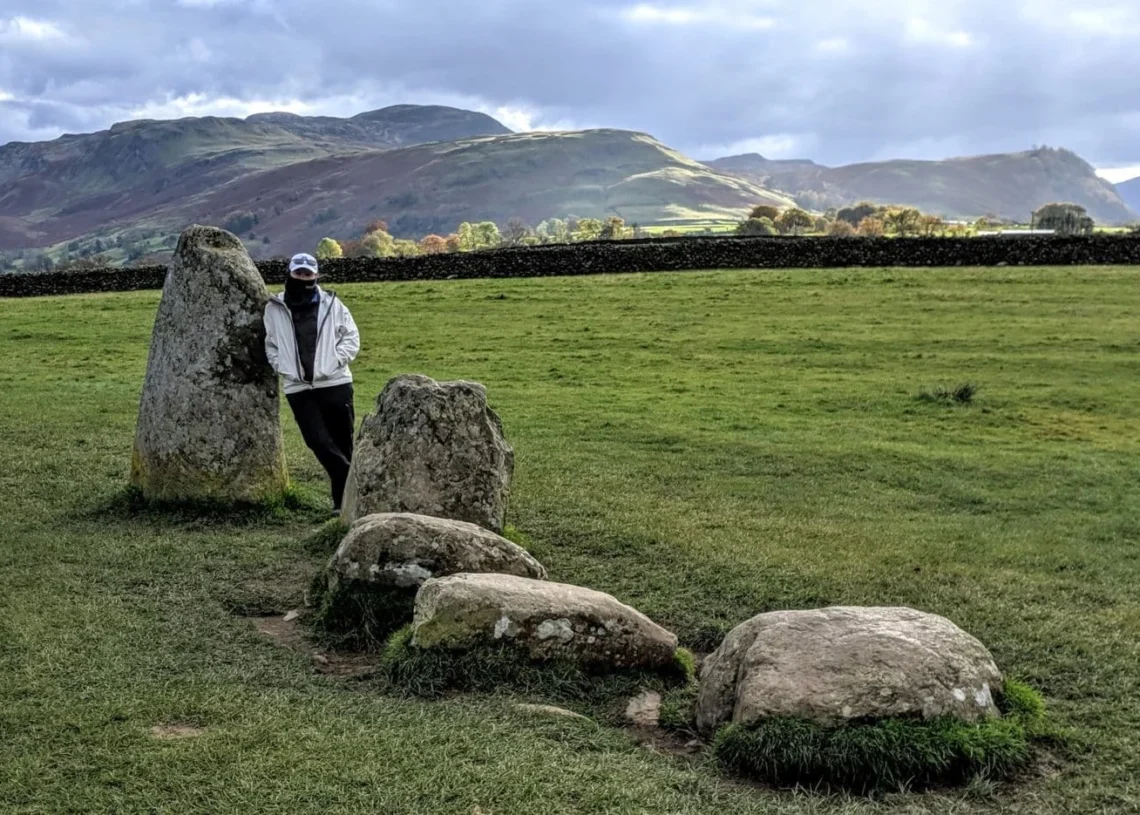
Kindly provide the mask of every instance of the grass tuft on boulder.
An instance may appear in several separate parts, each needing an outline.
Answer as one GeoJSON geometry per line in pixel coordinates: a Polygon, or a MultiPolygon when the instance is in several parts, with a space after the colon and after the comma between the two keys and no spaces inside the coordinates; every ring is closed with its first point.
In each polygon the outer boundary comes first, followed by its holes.
{"type": "Polygon", "coordinates": [[[1026,685],[1007,679],[1001,703],[1003,716],[971,724],[949,717],[927,720],[895,718],[830,728],[802,719],[783,717],[770,719],[753,728],[730,723],[718,731],[711,746],[717,761],[727,771],[779,786],[823,786],[857,790],[919,788],[942,783],[960,783],[978,777],[997,781],[1025,768],[1033,757],[1032,742],[1043,731],[1044,705],[1039,695],[1026,685]]]}

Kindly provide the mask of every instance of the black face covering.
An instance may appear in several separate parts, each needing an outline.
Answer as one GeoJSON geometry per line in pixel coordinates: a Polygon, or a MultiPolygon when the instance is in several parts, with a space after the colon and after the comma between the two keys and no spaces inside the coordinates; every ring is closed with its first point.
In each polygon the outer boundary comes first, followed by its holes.
{"type": "Polygon", "coordinates": [[[312,298],[315,293],[317,284],[316,280],[304,280],[291,276],[286,279],[285,292],[285,299],[287,304],[305,304],[311,302],[312,298]]]}

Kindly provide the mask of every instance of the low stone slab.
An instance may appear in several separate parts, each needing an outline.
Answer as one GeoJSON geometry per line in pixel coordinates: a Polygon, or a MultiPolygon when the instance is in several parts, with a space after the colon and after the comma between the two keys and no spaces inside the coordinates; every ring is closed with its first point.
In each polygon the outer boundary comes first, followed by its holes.
{"type": "Polygon", "coordinates": [[[330,570],[342,583],[359,582],[379,586],[417,589],[426,579],[460,573],[493,572],[543,580],[547,577],[545,568],[519,545],[472,523],[408,513],[384,513],[364,517],[352,525],[330,562],[330,570]]]}
{"type": "Polygon", "coordinates": [[[672,666],[677,646],[677,637],[632,608],[606,594],[586,588],[499,574],[461,574],[425,582],[416,599],[412,645],[424,649],[467,650],[508,644],[524,650],[531,659],[543,661],[563,658],[593,670],[662,669],[672,666]]]}
{"type": "Polygon", "coordinates": [[[832,607],[818,610],[774,612],[758,615],[730,632],[720,647],[704,662],[696,713],[698,730],[709,735],[728,722],[751,726],[773,717],[798,717],[826,725],[839,725],[849,721],[918,716],[928,719],[948,715],[970,722],[999,715],[993,694],[1002,687],[1002,676],[986,646],[945,618],[907,608],[832,607]]]}

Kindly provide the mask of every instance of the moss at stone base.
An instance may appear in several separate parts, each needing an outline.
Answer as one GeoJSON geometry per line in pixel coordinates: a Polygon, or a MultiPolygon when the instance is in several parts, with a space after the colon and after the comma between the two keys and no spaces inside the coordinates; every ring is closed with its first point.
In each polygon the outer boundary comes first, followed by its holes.
{"type": "Polygon", "coordinates": [[[998,780],[1026,767],[1032,757],[1032,743],[1044,730],[1044,706],[1039,696],[1026,686],[1009,680],[1004,688],[1003,717],[971,724],[949,717],[931,720],[893,719],[830,728],[799,718],[774,718],[752,728],[734,724],[723,727],[714,738],[713,753],[725,770],[779,786],[822,785],[854,789],[921,787],[937,783],[960,783],[977,775],[998,780]]]}
{"type": "Polygon", "coordinates": [[[632,695],[646,688],[664,690],[691,681],[686,671],[687,660],[682,656],[663,672],[629,670],[605,674],[589,671],[569,660],[533,661],[522,649],[508,645],[482,647],[464,651],[441,649],[420,649],[412,644],[412,627],[408,626],[392,636],[384,650],[383,666],[386,677],[393,684],[417,696],[434,697],[449,691],[490,692],[508,690],[514,693],[557,701],[584,701],[601,704],[632,695]]]}
{"type": "Polygon", "coordinates": [[[364,583],[339,581],[332,588],[327,574],[322,572],[314,580],[310,590],[311,601],[316,607],[314,625],[320,638],[337,646],[366,651],[378,651],[391,634],[412,621],[417,588],[382,587],[364,583]]]}
{"type": "Polygon", "coordinates": [[[290,493],[290,481],[283,450],[278,450],[270,461],[262,462],[261,466],[245,468],[223,473],[206,471],[175,456],[153,461],[142,455],[137,445],[132,450],[129,484],[150,502],[166,504],[181,504],[199,502],[219,504],[249,504],[272,503],[286,500],[290,493]]]}
{"type": "Polygon", "coordinates": [[[138,487],[130,486],[118,491],[92,510],[95,515],[115,518],[132,517],[162,519],[175,522],[195,523],[244,524],[271,522],[294,522],[318,516],[327,516],[324,503],[290,485],[284,492],[265,499],[253,501],[210,498],[182,499],[148,499],[138,487]]]}

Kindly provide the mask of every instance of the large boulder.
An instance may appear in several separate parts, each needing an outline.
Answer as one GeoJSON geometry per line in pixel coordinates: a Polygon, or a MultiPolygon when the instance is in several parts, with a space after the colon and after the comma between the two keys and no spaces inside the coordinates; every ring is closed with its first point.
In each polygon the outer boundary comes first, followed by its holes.
{"type": "Polygon", "coordinates": [[[502,532],[514,462],[513,451],[504,438],[501,419],[488,407],[485,386],[470,381],[438,382],[420,375],[405,375],[391,379],[378,397],[376,410],[364,419],[358,437],[344,498],[342,520],[349,524],[368,515],[380,513],[414,513],[475,523],[497,533],[502,532]]]}
{"type": "Polygon", "coordinates": [[[829,726],[855,721],[899,717],[932,718],[947,715],[971,722],[999,714],[993,694],[1002,688],[1002,676],[985,646],[945,618],[907,608],[834,607],[817,610],[771,612],[754,617],[733,630],[702,667],[696,714],[698,730],[709,735],[725,724],[755,725],[773,717],[797,717],[829,726]]]}
{"type": "Polygon", "coordinates": [[[634,609],[601,592],[585,588],[499,574],[460,574],[426,581],[416,597],[412,645],[420,649],[461,651],[505,645],[519,647],[529,658],[538,661],[567,660],[592,670],[660,670],[672,667],[677,648],[677,637],[634,609]]]}
{"type": "Polygon", "coordinates": [[[171,501],[215,500],[225,502],[259,501],[281,496],[288,484],[279,420],[278,382],[264,355],[263,310],[269,296],[262,278],[238,238],[224,230],[194,225],[182,234],[167,274],[153,330],[146,375],[143,386],[131,468],[131,482],[148,500],[171,501]]]}

